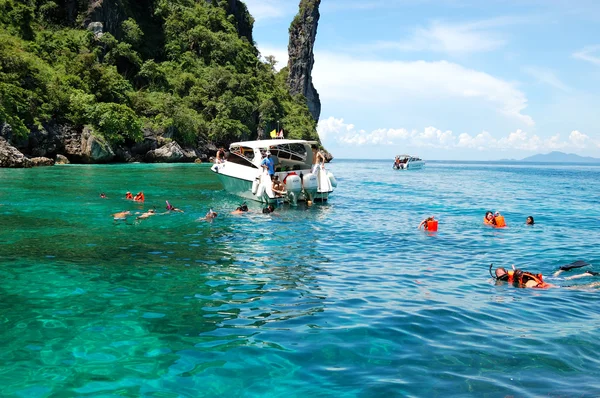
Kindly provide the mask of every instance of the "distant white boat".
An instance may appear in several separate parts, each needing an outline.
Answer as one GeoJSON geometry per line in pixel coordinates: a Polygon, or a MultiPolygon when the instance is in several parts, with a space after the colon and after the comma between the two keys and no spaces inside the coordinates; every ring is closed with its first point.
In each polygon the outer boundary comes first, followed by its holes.
{"type": "Polygon", "coordinates": [[[317,141],[274,139],[231,143],[229,150],[229,155],[223,163],[215,164],[211,168],[228,192],[248,199],[266,203],[272,203],[282,200],[294,205],[299,201],[326,201],[337,185],[337,181],[332,173],[319,165],[312,169],[312,154],[311,145],[317,141]],[[267,171],[261,167],[262,155],[269,151],[274,162],[275,174],[285,185],[285,193],[282,198],[273,192],[271,179],[267,171]]]}
{"type": "Polygon", "coordinates": [[[395,159],[393,169],[400,170],[416,170],[421,169],[425,166],[425,162],[421,158],[408,155],[398,155],[395,159]]]}

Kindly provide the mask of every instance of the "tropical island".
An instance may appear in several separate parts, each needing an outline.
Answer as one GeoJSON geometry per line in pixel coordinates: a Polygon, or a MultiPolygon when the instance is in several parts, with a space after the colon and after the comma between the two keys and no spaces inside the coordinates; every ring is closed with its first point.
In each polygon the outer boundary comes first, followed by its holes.
{"type": "Polygon", "coordinates": [[[520,161],[527,162],[542,162],[575,163],[600,163],[600,159],[591,157],[586,157],[571,153],[566,153],[558,151],[554,151],[547,154],[538,154],[524,158],[520,161]]]}
{"type": "Polygon", "coordinates": [[[284,129],[285,138],[319,140],[316,127],[320,112],[319,96],[312,84],[313,48],[318,24],[320,0],[300,0],[299,11],[290,25],[289,64],[277,72],[275,57],[262,57],[252,38],[253,19],[243,2],[236,0],[140,0],[30,0],[26,1],[0,0],[0,167],[26,167],[64,162],[82,163],[137,162],[189,162],[207,160],[218,148],[235,141],[267,138],[274,129],[284,129]]]}

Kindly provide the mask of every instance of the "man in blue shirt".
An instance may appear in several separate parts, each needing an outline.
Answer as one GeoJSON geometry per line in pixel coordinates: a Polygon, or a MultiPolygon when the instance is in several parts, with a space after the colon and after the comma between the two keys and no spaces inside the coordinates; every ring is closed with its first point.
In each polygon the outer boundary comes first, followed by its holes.
{"type": "Polygon", "coordinates": [[[266,157],[262,160],[261,165],[261,167],[263,167],[267,169],[272,181],[274,174],[274,163],[272,159],[271,158],[271,154],[268,150],[266,153],[266,157]]]}

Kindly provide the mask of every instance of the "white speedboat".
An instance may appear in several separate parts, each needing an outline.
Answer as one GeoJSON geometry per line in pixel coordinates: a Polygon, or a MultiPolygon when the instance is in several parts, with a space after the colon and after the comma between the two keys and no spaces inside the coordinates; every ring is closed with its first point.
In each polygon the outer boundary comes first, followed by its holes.
{"type": "Polygon", "coordinates": [[[415,170],[423,168],[425,166],[425,162],[421,158],[415,157],[408,155],[398,155],[395,159],[393,169],[402,170],[415,170]]]}
{"type": "Polygon", "coordinates": [[[231,143],[229,150],[229,155],[224,162],[212,165],[211,169],[217,176],[227,191],[247,199],[268,203],[284,201],[294,205],[299,201],[325,201],[338,184],[332,173],[319,165],[312,170],[312,152],[311,145],[317,141],[274,139],[231,143]],[[264,155],[267,151],[271,153],[271,157],[274,162],[275,173],[283,183],[285,187],[285,193],[281,195],[273,192],[271,179],[266,169],[260,166],[264,155]]]}

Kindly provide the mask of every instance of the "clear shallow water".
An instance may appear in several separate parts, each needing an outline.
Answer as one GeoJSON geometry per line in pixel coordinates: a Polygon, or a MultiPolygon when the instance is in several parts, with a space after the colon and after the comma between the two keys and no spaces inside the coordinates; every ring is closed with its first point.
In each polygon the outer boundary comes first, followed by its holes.
{"type": "MultiPolygon", "coordinates": [[[[534,290],[494,284],[488,274],[489,264],[520,267],[550,275],[561,265],[582,258],[600,272],[599,223],[600,167],[577,166],[456,164],[435,163],[418,172],[392,171],[391,162],[335,161],[331,166],[340,184],[329,204],[278,210],[278,216],[261,215],[257,204],[248,204],[255,213],[242,216],[229,215],[240,200],[225,193],[205,165],[62,166],[25,170],[0,170],[0,396],[298,396],[374,397],[379,396],[600,396],[600,288],[534,290]],[[186,213],[163,215],[135,222],[115,223],[110,214],[123,210],[164,209],[166,199],[186,213]],[[502,230],[486,229],[480,221],[487,210],[501,210],[510,226],[502,230]],[[415,229],[428,214],[440,218],[439,231],[434,236],[415,229]],[[121,199],[126,191],[145,191],[146,203],[142,206],[121,199]],[[197,221],[211,207],[220,214],[214,222],[197,221]],[[536,217],[534,228],[523,225],[527,214],[536,217]]],[[[550,279],[561,286],[593,282],[550,279]]]]}

